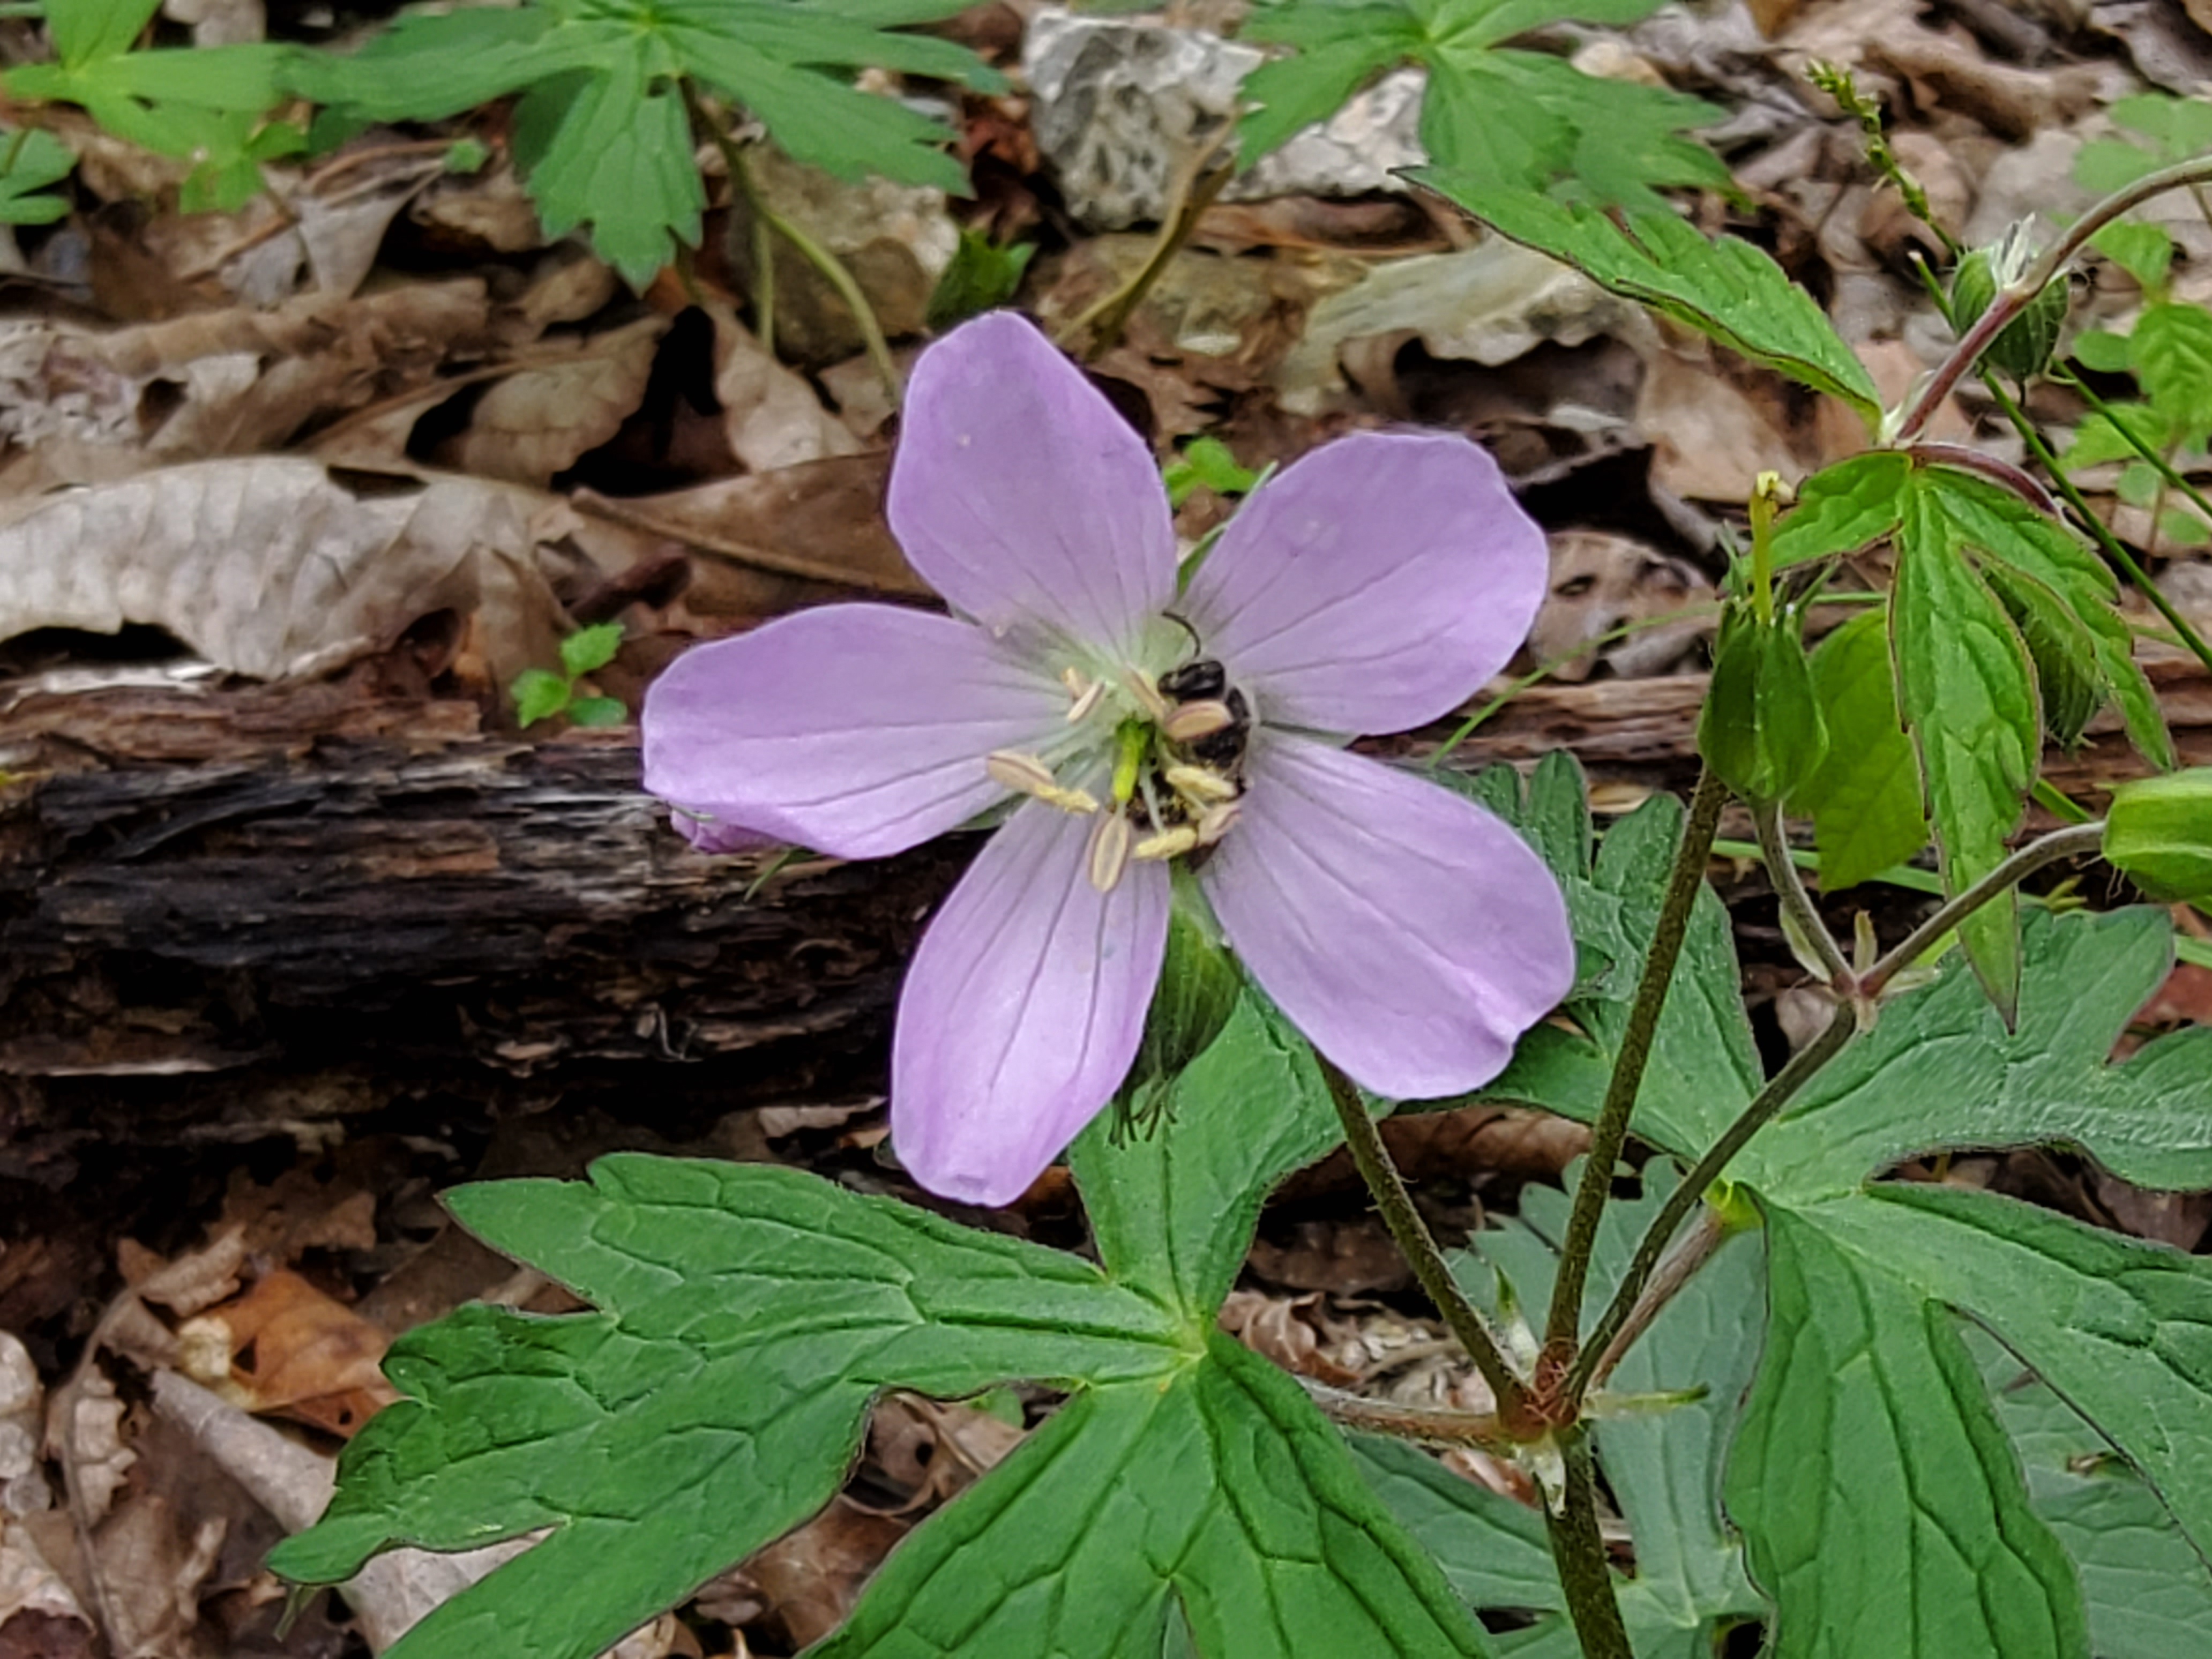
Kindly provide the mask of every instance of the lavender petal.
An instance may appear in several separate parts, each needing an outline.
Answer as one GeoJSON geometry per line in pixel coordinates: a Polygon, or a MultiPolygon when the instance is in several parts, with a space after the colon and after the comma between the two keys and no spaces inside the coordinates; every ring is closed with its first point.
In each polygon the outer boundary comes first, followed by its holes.
{"type": "Polygon", "coordinates": [[[882,605],[848,605],[792,614],[740,636],[695,647],[677,659],[649,688],[642,713],[645,788],[710,820],[714,834],[694,844],[731,846],[740,831],[853,859],[895,854],[957,826],[1005,795],[984,772],[984,757],[994,749],[1033,747],[1060,730],[1067,694],[1050,678],[1012,662],[979,629],[950,618],[882,605]]]}
{"type": "Polygon", "coordinates": [[[890,1111],[893,1151],[929,1191],[975,1204],[1001,1205],[1017,1199],[1112,1096],[1133,1060],[1164,953],[1170,890],[1164,866],[1132,865],[1110,894],[1098,894],[1083,875],[1090,821],[1030,802],[995,834],[932,923],[909,969],[895,1027],[890,1111]]]}
{"type": "Polygon", "coordinates": [[[1176,550],[1164,489],[1148,447],[1073,366],[1030,325],[1011,313],[993,313],[959,327],[922,355],[911,378],[888,493],[890,526],[915,568],[954,606],[996,631],[1039,623],[1094,647],[1127,647],[1175,592],[1176,550]]]}
{"type": "Polygon", "coordinates": [[[1373,761],[1296,737],[1266,732],[1257,736],[1241,817],[1200,878],[1232,945],[1261,986],[1322,1053],[1369,1091],[1400,1099],[1435,1098],[1478,1087],[1504,1069],[1521,1034],[1544,1017],[1572,987],[1576,956],[1563,896],[1544,862],[1502,821],[1442,787],[1373,761]]]}
{"type": "Polygon", "coordinates": [[[1494,460],[1476,445],[1455,434],[1355,434],[1300,459],[1254,497],[1193,579],[1182,605],[1207,648],[1254,696],[1261,720],[1328,732],[1397,732],[1445,714],[1511,660],[1548,590],[1548,556],[1542,532],[1516,505],[1494,460]]]}

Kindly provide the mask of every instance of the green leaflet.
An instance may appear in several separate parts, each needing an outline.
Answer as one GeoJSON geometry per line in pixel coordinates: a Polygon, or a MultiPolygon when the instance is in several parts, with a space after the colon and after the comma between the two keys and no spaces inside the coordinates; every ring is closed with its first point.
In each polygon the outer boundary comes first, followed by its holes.
{"type": "Polygon", "coordinates": [[[62,197],[40,192],[68,176],[76,164],[74,152],[51,134],[35,128],[0,135],[0,224],[41,224],[52,222],[68,215],[70,204],[62,197]]]}
{"type": "Polygon", "coordinates": [[[1899,452],[1876,450],[1830,465],[1798,485],[1796,504],[1776,531],[1770,548],[1777,570],[1813,559],[1856,552],[1891,536],[1901,519],[1903,497],[1914,470],[1911,458],[1899,452]]]}
{"type": "Polygon", "coordinates": [[[1480,173],[1435,165],[1409,171],[1407,176],[1440,192],[1509,238],[1577,267],[1601,286],[1675,319],[1809,387],[1849,402],[1870,424],[1881,415],[1879,395],[1869,374],[1811,299],[1763,252],[1736,238],[1711,242],[1670,210],[1630,210],[1624,228],[1593,208],[1561,204],[1499,185],[1480,173]]]}
{"type": "Polygon", "coordinates": [[[1917,756],[1899,717],[1884,611],[1870,609],[1830,634],[1814,653],[1811,665],[1814,691],[1832,736],[1828,752],[1819,770],[1790,798],[1790,811],[1814,818],[1822,890],[1839,891],[1915,855],[1929,837],[1917,756]]]}
{"type": "Polygon", "coordinates": [[[2051,1533],[2031,1510],[2014,1453],[1947,1311],[1868,1259],[1836,1248],[1817,1228],[1779,1208],[1768,1214],[1769,1308],[1765,1351],[1735,1446],[1727,1480],[1729,1510],[1745,1529],[1754,1574],[1778,1602],[1769,1650],[1778,1659],[1813,1656],[2004,1656],[2004,1659],[2088,1659],[2086,1620],[2074,1571],[2051,1533]]]}
{"type": "Polygon", "coordinates": [[[352,58],[302,53],[288,61],[287,89],[371,119],[438,119],[517,92],[516,155],[550,235],[589,222],[596,248],[635,283],[642,284],[672,257],[671,239],[696,246],[704,204],[683,101],[672,82],[686,76],[748,108],[792,156],[849,179],[866,172],[963,191],[963,170],[940,149],[951,134],[897,101],[860,92],[834,72],[872,65],[990,87],[998,78],[969,52],[947,41],[887,31],[960,10],[958,0],[828,6],[767,0],[547,0],[514,10],[461,9],[441,15],[409,13],[352,58]]]}
{"type": "Polygon", "coordinates": [[[264,124],[263,118],[280,100],[276,75],[286,50],[267,44],[135,52],[131,49],[159,8],[159,0],[50,0],[46,12],[58,62],[21,65],[0,75],[0,87],[14,98],[77,104],[111,133],[154,152],[197,161],[181,191],[185,210],[237,208],[262,186],[258,162],[299,148],[304,137],[289,125],[264,124]]]}
{"type": "Polygon", "coordinates": [[[2081,1571],[2093,1647],[2102,1659],[2163,1659],[2190,1651],[2212,1626],[2212,1571],[2190,1546],[2148,1486],[2090,1425],[1986,1333],[1971,1325],[1961,1330],[2025,1466],[2032,1504],[2081,1571]]]}
{"type": "Polygon", "coordinates": [[[1309,1053],[1250,999],[1180,1081],[1163,1130],[1115,1147],[1101,1127],[1079,1149],[1105,1268],[786,1170],[623,1156],[596,1164],[591,1185],[532,1180],[463,1188],[453,1202],[471,1229],[568,1285],[600,1311],[548,1320],[472,1308],[402,1339],[386,1367],[408,1399],[378,1416],[346,1450],[331,1512],[272,1558],[284,1574],[329,1583],[396,1540],[453,1549],[550,1527],[551,1535],[434,1613],[392,1650],[396,1659],[472,1659],[479,1652],[582,1659],[818,1508],[842,1482],[873,1395],[890,1385],[953,1396],[1022,1376],[1074,1384],[1072,1401],[1024,1448],[908,1539],[828,1650],[1030,1659],[1044,1650],[1157,1656],[1171,1606],[1182,1609],[1207,1654],[1284,1654],[1284,1629],[1315,1632],[1318,1652],[1484,1655],[1491,1650],[1438,1571],[1359,1482],[1336,1433],[1289,1379],[1209,1331],[1267,1188],[1332,1139],[1335,1119],[1309,1053]],[[988,1540],[993,1589],[979,1592],[974,1540],[988,1540]]]}
{"type": "Polygon", "coordinates": [[[1328,119],[1364,83],[1404,62],[1423,64],[1429,74],[1419,130],[1424,149],[1440,165],[1491,180],[1507,191],[1555,193],[1598,204],[1662,208],[1656,189],[1681,184],[1728,189],[1728,173],[1710,152],[1680,134],[1723,118],[1717,107],[1665,89],[1587,77],[1555,56],[1500,49],[1501,42],[1557,21],[1629,22],[1656,11],[1661,0],[1263,0],[1243,28],[1244,39],[1297,49],[1262,65],[1244,82],[1243,95],[1255,106],[1240,125],[1243,161],[1248,167],[1310,124],[1328,119]]]}
{"type": "Polygon", "coordinates": [[[809,1652],[814,1659],[941,1659],[983,1654],[1087,1659],[1159,1655],[1171,1600],[1181,1603],[1199,1652],[1212,1659],[1280,1659],[1288,1655],[1477,1655],[1491,1651],[1431,1560],[1359,1482],[1338,1435],[1288,1376],[1225,1336],[1212,1335],[1207,1359],[1168,1383],[1126,1386],[1078,1396],[978,1485],[934,1516],[889,1559],[844,1628],[809,1652]]]}
{"type": "Polygon", "coordinates": [[[1898,1185],[1819,1205],[1800,1213],[1832,1249],[1933,1300],[1957,1308],[1986,1328],[2063,1396],[2134,1465],[2201,1554],[2212,1537],[2212,1443],[2197,1429],[2212,1410],[2212,1273],[2204,1260],[2094,1229],[2011,1200],[1960,1188],[1898,1185]]]}
{"type": "MultiPolygon", "coordinates": [[[[1940,495],[1919,489],[1910,494],[1897,538],[1897,570],[1889,612],[1901,710],[1917,745],[1948,894],[1960,894],[2001,863],[2039,762],[2041,725],[2033,667],[2020,636],[1991,589],[1966,561],[1957,527],[1944,514],[1940,495]]],[[[1996,1004],[2008,1013],[2018,994],[2017,900],[2009,891],[1974,913],[1960,927],[1961,940],[1996,1004]]]]}
{"type": "Polygon", "coordinates": [[[2188,447],[2202,447],[2212,432],[2212,314],[2194,304],[2164,302],[2148,306],[2129,337],[2130,365],[2151,405],[2166,418],[2175,434],[2188,447]]]}

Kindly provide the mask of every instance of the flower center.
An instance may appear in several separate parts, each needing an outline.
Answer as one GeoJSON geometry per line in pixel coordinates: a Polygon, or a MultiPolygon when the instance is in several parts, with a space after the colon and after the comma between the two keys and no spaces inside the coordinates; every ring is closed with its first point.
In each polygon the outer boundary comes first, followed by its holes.
{"type": "Polygon", "coordinates": [[[1253,722],[1249,702],[1218,659],[1200,657],[1153,676],[1139,667],[1125,667],[1117,679],[1095,678],[1072,665],[1060,675],[1071,697],[1068,739],[1041,756],[1001,751],[987,757],[987,769],[1001,787],[1095,820],[1086,860],[1088,878],[1102,893],[1114,889],[1130,860],[1162,861],[1184,857],[1195,868],[1234,825],[1244,788],[1243,767],[1253,722]]]}

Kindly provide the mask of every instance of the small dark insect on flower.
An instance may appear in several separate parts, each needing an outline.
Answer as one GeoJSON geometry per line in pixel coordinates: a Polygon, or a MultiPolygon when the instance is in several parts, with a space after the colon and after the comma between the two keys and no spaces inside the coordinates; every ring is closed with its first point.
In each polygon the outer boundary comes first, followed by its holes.
{"type": "Polygon", "coordinates": [[[1219,728],[1189,739],[1178,745],[1194,760],[1233,778],[1241,764],[1250,736],[1250,706],[1242,691],[1228,685],[1224,665],[1216,659],[1200,658],[1168,671],[1158,677],[1158,690],[1170,703],[1179,706],[1199,702],[1219,702],[1228,712],[1228,723],[1219,728]]]}

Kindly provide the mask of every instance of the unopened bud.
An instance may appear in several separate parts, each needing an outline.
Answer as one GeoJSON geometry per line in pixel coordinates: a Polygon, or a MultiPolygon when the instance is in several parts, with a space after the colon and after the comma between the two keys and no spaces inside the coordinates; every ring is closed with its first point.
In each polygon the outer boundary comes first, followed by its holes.
{"type": "MultiPolygon", "coordinates": [[[[1982,362],[2021,382],[2042,373],[2057,343],[2068,313],[2071,295],[2063,276],[2039,290],[1984,351],[1982,362]]],[[[1999,291],[2021,282],[2034,261],[2024,223],[2014,225],[2000,241],[1966,254],[1954,274],[1951,289],[1952,310],[1955,328],[1962,337],[1993,303],[1999,291]]]]}
{"type": "Polygon", "coordinates": [[[2127,875],[2147,896],[2161,902],[2198,902],[2212,899],[2212,768],[2200,768],[2116,786],[2101,848],[2106,860],[2127,875]]]}

